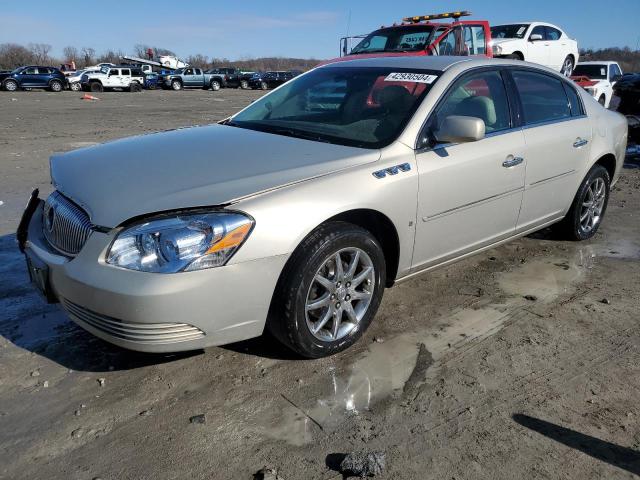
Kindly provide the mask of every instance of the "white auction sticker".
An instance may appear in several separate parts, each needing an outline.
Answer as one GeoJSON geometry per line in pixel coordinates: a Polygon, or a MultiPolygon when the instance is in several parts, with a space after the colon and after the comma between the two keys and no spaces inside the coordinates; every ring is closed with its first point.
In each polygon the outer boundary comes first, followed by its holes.
{"type": "Polygon", "coordinates": [[[435,75],[416,73],[405,73],[395,72],[389,74],[385,79],[385,81],[406,82],[423,83],[430,84],[434,82],[438,77],[435,75]]]}

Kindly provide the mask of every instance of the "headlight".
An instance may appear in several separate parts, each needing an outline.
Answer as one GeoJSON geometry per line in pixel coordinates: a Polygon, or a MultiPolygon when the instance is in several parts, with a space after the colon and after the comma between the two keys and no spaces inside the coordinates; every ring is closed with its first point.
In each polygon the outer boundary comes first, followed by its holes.
{"type": "Polygon", "coordinates": [[[158,218],[127,228],[117,235],[107,254],[107,263],[118,267],[146,272],[163,273],[172,273],[205,269],[224,265],[248,236],[254,222],[244,214],[228,212],[189,214],[158,218]]]}
{"type": "Polygon", "coordinates": [[[496,55],[500,55],[502,52],[502,47],[499,45],[495,45],[491,48],[493,49],[493,54],[496,55]]]}

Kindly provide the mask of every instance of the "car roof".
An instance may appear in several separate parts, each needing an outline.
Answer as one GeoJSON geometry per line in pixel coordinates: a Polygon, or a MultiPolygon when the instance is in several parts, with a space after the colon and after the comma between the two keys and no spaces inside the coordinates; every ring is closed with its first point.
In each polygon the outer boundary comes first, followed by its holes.
{"type": "Polygon", "coordinates": [[[475,57],[451,56],[382,56],[384,57],[367,58],[347,60],[340,62],[326,64],[319,68],[366,67],[391,68],[403,68],[427,70],[444,71],[452,66],[463,62],[467,62],[479,59],[475,57]]]}
{"type": "Polygon", "coordinates": [[[577,66],[578,65],[607,65],[618,64],[618,62],[612,61],[587,61],[583,62],[578,62],[577,66]]]}

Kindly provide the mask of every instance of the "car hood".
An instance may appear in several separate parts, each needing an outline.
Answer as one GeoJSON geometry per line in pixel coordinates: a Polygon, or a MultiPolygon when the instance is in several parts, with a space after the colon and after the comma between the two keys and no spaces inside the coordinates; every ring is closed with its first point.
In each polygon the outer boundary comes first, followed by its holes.
{"type": "Polygon", "coordinates": [[[195,127],[129,138],[53,156],[51,160],[51,176],[54,187],[86,210],[93,224],[105,227],[114,227],[133,217],[174,209],[229,204],[241,198],[351,167],[377,161],[380,157],[380,151],[329,144],[221,125],[195,127]]]}

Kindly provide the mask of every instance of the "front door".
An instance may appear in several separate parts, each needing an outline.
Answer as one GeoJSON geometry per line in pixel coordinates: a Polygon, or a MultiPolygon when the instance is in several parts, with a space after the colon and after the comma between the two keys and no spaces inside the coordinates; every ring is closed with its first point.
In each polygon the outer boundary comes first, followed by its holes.
{"type": "Polygon", "coordinates": [[[527,45],[527,56],[526,60],[535,63],[546,66],[550,65],[549,43],[546,39],[546,30],[544,26],[538,25],[533,28],[529,34],[527,45]],[[540,35],[541,39],[536,40],[532,39],[532,35],[540,35]]]}
{"type": "Polygon", "coordinates": [[[577,190],[577,186],[581,179],[577,178],[587,160],[592,135],[590,122],[584,115],[583,108],[574,86],[542,71],[518,70],[511,72],[520,97],[523,110],[524,132],[526,144],[525,157],[527,161],[526,183],[523,203],[518,223],[518,230],[524,231],[560,217],[566,212],[577,190]]]}
{"type": "Polygon", "coordinates": [[[30,87],[37,86],[38,68],[34,67],[29,67],[21,72],[21,76],[20,81],[22,87],[30,87]]]}
{"type": "Polygon", "coordinates": [[[457,81],[429,119],[421,138],[433,138],[432,132],[436,132],[440,123],[449,115],[477,117],[485,122],[486,138],[475,142],[441,145],[430,142],[415,153],[419,175],[418,211],[413,266],[417,270],[441,263],[508,237],[514,233],[522,198],[525,178],[524,139],[522,129],[513,129],[509,103],[501,70],[490,69],[464,75],[457,81]]]}

